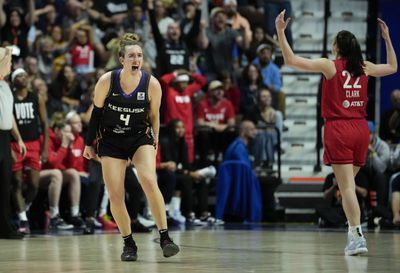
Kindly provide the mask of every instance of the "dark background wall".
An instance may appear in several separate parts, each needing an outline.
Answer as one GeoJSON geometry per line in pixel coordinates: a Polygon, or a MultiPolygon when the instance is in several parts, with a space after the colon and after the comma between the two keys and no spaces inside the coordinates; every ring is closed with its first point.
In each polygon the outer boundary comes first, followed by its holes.
{"type": "MultiPolygon", "coordinates": [[[[379,11],[378,15],[386,22],[389,27],[390,33],[392,40],[393,45],[395,49],[398,59],[400,54],[400,0],[379,0],[379,11]]],[[[381,78],[381,101],[380,108],[381,112],[391,108],[390,95],[391,91],[397,88],[400,88],[400,72],[395,73],[397,74],[381,78]]],[[[381,46],[381,58],[380,62],[386,62],[386,50],[384,41],[380,38],[381,46]]]]}

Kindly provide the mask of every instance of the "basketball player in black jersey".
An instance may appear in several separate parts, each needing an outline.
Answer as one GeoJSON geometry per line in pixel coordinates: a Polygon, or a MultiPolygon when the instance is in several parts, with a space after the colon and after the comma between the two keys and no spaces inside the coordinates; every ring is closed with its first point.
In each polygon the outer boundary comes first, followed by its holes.
{"type": "Polygon", "coordinates": [[[159,111],[161,100],[161,88],[157,79],[141,70],[143,62],[143,51],[137,35],[127,33],[120,39],[119,60],[124,68],[104,74],[98,81],[95,88],[94,101],[94,106],[85,143],[84,157],[91,159],[96,156],[92,146],[93,140],[97,137],[97,151],[101,161],[104,180],[108,191],[113,216],[124,239],[124,244],[121,261],[135,261],[137,257],[137,247],[132,237],[129,215],[125,205],[125,197],[124,180],[127,161],[131,159],[137,171],[140,183],[144,191],[160,234],[160,244],[164,257],[169,257],[179,253],[179,247],[169,238],[167,226],[165,204],[157,184],[156,175],[156,149],[159,137],[159,111]]]}

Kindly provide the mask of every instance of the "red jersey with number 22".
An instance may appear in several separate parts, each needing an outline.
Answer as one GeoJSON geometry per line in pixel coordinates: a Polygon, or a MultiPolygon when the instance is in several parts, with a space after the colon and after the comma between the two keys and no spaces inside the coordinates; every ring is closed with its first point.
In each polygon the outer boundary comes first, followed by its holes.
{"type": "Polygon", "coordinates": [[[346,59],[338,59],[333,61],[337,71],[332,79],[328,80],[324,77],[322,88],[322,117],[326,119],[353,119],[366,118],[367,89],[368,77],[364,74],[358,77],[352,76],[349,71],[346,70],[346,59]]]}

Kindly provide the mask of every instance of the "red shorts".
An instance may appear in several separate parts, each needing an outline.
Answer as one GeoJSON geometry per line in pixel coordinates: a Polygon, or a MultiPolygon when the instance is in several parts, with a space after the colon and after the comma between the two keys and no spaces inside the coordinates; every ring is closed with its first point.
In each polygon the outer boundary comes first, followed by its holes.
{"type": "Polygon", "coordinates": [[[16,158],[16,162],[13,164],[12,168],[12,172],[21,170],[25,167],[26,169],[26,167],[39,171],[41,170],[41,161],[40,159],[41,147],[39,139],[34,141],[27,141],[26,140],[25,145],[27,149],[26,157],[22,157],[19,151],[19,147],[17,143],[12,141],[11,146],[11,147],[15,154],[16,158]]]}
{"type": "Polygon", "coordinates": [[[368,150],[369,140],[369,131],[367,121],[364,119],[338,119],[336,120],[327,120],[324,129],[324,164],[328,165],[335,164],[352,164],[356,166],[364,166],[368,150]]]}

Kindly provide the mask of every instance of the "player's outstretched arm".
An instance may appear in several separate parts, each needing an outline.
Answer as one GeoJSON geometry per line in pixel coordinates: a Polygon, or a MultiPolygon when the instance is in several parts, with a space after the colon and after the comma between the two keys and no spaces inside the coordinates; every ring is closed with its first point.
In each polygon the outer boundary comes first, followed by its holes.
{"type": "Polygon", "coordinates": [[[389,29],[385,22],[378,18],[378,22],[381,32],[382,38],[385,40],[387,56],[387,64],[375,64],[368,61],[364,62],[365,66],[364,70],[367,75],[376,77],[380,77],[396,73],[398,67],[396,54],[393,47],[389,33],[389,29]]]}
{"type": "Polygon", "coordinates": [[[284,20],[285,10],[283,10],[276,18],[275,24],[279,42],[282,53],[285,63],[289,66],[302,70],[312,72],[319,72],[323,73],[326,78],[331,79],[336,72],[336,69],[332,61],[325,58],[313,59],[309,59],[298,56],[296,56],[287,41],[285,34],[285,30],[289,23],[292,18],[288,18],[286,21],[284,20]]]}

